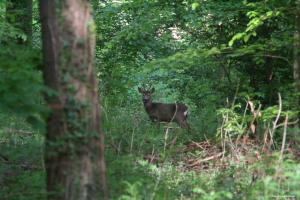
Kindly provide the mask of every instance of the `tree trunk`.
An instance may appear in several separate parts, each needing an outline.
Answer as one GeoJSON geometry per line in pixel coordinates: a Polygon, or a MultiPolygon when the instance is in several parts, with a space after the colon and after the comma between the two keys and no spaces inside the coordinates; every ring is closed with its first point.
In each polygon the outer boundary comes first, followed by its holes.
{"type": "Polygon", "coordinates": [[[22,38],[18,38],[18,43],[24,44],[30,44],[32,40],[32,0],[7,0],[6,7],[6,17],[7,21],[15,27],[23,31],[27,38],[25,42],[22,38]]]}
{"type": "Polygon", "coordinates": [[[105,173],[104,152],[104,136],[100,128],[100,119],[99,102],[97,88],[97,82],[94,69],[94,50],[95,40],[94,31],[95,27],[91,16],[88,1],[84,0],[40,0],[40,13],[42,25],[43,55],[44,62],[43,73],[45,82],[54,92],[45,96],[51,111],[47,124],[46,146],[45,153],[45,161],[47,176],[47,188],[49,200],[79,200],[107,199],[107,193],[105,173]]]}
{"type": "MultiPolygon", "coordinates": [[[[300,94],[300,0],[299,0],[296,2],[296,6],[295,25],[294,44],[294,76],[296,91],[298,95],[300,94]]],[[[300,97],[298,97],[297,104],[298,102],[298,110],[300,107],[300,97]]],[[[300,120],[300,113],[298,115],[298,119],[300,120]]],[[[299,120],[299,128],[300,126],[300,122],[299,120]]]]}

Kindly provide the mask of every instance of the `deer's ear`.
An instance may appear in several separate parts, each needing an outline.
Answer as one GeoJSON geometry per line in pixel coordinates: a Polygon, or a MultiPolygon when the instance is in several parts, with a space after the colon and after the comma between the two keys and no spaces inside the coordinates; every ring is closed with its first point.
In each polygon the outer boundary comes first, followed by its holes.
{"type": "Polygon", "coordinates": [[[151,88],[151,93],[154,93],[155,89],[156,88],[151,88]]]}
{"type": "Polygon", "coordinates": [[[143,91],[143,89],[139,87],[138,86],[138,90],[141,94],[143,91]]]}

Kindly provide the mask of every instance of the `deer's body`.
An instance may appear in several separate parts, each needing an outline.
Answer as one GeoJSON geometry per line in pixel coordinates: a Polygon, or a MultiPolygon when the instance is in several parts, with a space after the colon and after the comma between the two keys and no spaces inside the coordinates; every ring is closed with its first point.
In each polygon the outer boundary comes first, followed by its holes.
{"type": "Polygon", "coordinates": [[[171,103],[173,104],[160,103],[152,102],[151,95],[154,91],[154,88],[150,91],[149,91],[139,88],[139,92],[143,94],[143,101],[145,109],[151,121],[156,122],[154,121],[161,122],[175,122],[183,128],[189,128],[187,121],[188,112],[188,108],[185,104],[181,103],[171,103]]]}

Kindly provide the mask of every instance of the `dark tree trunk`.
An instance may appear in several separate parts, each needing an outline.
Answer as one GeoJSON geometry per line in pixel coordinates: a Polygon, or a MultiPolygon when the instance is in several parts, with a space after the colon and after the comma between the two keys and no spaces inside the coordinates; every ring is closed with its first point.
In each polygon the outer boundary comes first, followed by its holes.
{"type": "Polygon", "coordinates": [[[94,47],[95,41],[93,21],[90,12],[89,2],[85,0],[40,0],[40,13],[42,25],[43,55],[44,63],[43,72],[45,84],[53,89],[55,94],[45,96],[51,111],[47,124],[45,160],[47,175],[47,183],[48,199],[58,200],[79,200],[107,199],[107,192],[105,176],[104,149],[104,136],[100,128],[100,119],[99,102],[97,88],[97,82],[94,69],[94,47]]]}
{"type": "Polygon", "coordinates": [[[13,25],[14,27],[19,29],[24,32],[27,38],[26,42],[21,38],[18,39],[18,43],[24,44],[30,44],[32,40],[32,0],[7,0],[6,11],[6,17],[7,21],[13,25]]]}

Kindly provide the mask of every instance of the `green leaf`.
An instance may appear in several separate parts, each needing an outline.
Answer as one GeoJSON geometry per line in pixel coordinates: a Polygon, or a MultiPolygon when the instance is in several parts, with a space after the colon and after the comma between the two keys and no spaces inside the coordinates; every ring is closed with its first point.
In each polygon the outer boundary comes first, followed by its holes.
{"type": "Polygon", "coordinates": [[[193,4],[192,2],[192,10],[196,10],[200,5],[198,2],[194,2],[193,4]]]}
{"type": "Polygon", "coordinates": [[[234,42],[240,40],[243,36],[244,38],[245,33],[237,33],[237,34],[233,36],[231,40],[230,40],[228,45],[231,47],[233,46],[234,42]]]}

